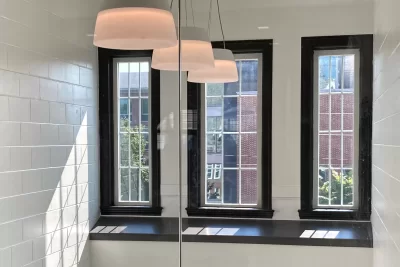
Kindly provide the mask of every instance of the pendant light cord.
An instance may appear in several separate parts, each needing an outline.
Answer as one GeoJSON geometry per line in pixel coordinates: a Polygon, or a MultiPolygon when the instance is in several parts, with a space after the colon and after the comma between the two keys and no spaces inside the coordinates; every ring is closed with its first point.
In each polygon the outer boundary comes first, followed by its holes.
{"type": "Polygon", "coordinates": [[[187,0],[185,0],[185,15],[186,15],[185,19],[186,27],[188,26],[188,19],[187,4],[187,0]]]}
{"type": "Polygon", "coordinates": [[[225,37],[222,24],[220,9],[219,0],[217,0],[218,14],[220,23],[221,31],[223,39],[224,50],[226,48],[225,41],[225,37]]]}
{"type": "Polygon", "coordinates": [[[209,16],[208,25],[208,34],[210,39],[211,35],[211,30],[210,26],[211,28],[212,13],[212,1],[214,0],[210,0],[209,16]]]}
{"type": "Polygon", "coordinates": [[[193,0],[191,0],[191,10],[192,14],[193,26],[196,27],[195,24],[194,10],[193,7],[193,0]]]}

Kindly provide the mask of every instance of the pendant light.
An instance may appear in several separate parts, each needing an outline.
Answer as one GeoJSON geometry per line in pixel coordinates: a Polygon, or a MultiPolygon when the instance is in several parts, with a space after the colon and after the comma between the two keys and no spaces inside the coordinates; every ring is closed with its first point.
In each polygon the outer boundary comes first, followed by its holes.
{"type": "MultiPolygon", "coordinates": [[[[222,23],[219,5],[219,0],[217,0],[218,12],[221,30],[223,39],[224,49],[213,49],[214,56],[215,60],[215,66],[212,68],[190,71],[188,75],[188,81],[198,83],[222,83],[237,82],[239,78],[236,63],[233,54],[231,50],[226,49],[225,42],[225,38],[222,23]]],[[[210,29],[211,18],[212,8],[212,0],[210,0],[210,6],[209,29],[210,29]]]]}
{"type": "Polygon", "coordinates": [[[94,40],[94,45],[99,47],[123,50],[143,50],[170,47],[177,45],[176,29],[173,16],[166,0],[107,0],[104,8],[98,14],[96,22],[94,40]]]}
{"type": "MultiPolygon", "coordinates": [[[[186,27],[181,27],[181,71],[189,71],[215,67],[214,66],[214,57],[210,40],[206,30],[195,26],[193,12],[193,8],[192,6],[193,26],[187,26],[187,9],[186,12],[186,27]]],[[[172,47],[156,49],[153,51],[152,64],[152,68],[161,70],[172,71],[179,71],[179,66],[178,62],[179,58],[179,44],[172,47]]],[[[186,3],[185,8],[186,10],[186,3]]]]}

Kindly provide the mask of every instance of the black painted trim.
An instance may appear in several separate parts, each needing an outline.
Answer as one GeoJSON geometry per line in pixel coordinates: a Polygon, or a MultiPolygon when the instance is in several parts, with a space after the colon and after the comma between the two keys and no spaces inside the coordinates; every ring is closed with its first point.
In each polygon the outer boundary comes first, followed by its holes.
{"type": "MultiPolygon", "coordinates": [[[[188,94],[187,98],[188,108],[188,121],[194,127],[188,127],[188,203],[187,212],[188,216],[227,217],[258,218],[272,218],[274,212],[272,209],[272,74],[273,52],[273,40],[253,40],[249,41],[230,41],[226,42],[226,48],[231,50],[235,53],[262,53],[263,59],[262,74],[263,78],[262,91],[262,116],[263,120],[262,127],[263,138],[262,147],[262,158],[261,162],[262,168],[262,205],[261,209],[239,209],[201,208],[201,176],[200,172],[201,164],[201,131],[202,127],[201,122],[201,88],[200,84],[188,83],[188,94]]],[[[221,42],[212,42],[213,48],[223,48],[225,45],[221,42]]]]}
{"type": "Polygon", "coordinates": [[[373,91],[372,86],[373,80],[373,35],[352,35],[348,36],[306,37],[302,38],[302,50],[301,75],[302,79],[301,86],[301,207],[299,214],[301,219],[355,220],[370,220],[371,210],[371,161],[372,139],[372,113],[373,91]],[[359,149],[359,210],[351,211],[325,210],[314,210],[312,205],[313,193],[313,103],[314,94],[313,93],[313,83],[314,75],[313,68],[314,50],[359,49],[360,53],[360,90],[359,149]]]}
{"type": "Polygon", "coordinates": [[[124,206],[115,206],[114,201],[114,135],[113,106],[114,102],[113,85],[113,58],[136,57],[151,57],[153,52],[149,50],[141,51],[124,51],[98,48],[99,64],[99,111],[100,133],[100,173],[101,213],[104,215],[161,215],[162,209],[160,195],[160,152],[158,148],[158,143],[160,116],[160,71],[152,69],[151,76],[151,128],[152,182],[152,207],[124,206]]]}

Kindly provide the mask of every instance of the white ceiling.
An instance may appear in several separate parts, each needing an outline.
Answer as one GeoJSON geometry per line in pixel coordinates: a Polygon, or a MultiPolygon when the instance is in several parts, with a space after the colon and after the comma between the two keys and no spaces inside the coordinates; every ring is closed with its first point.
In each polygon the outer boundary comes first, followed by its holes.
{"type": "MultiPolygon", "coordinates": [[[[351,4],[356,4],[368,2],[372,2],[374,0],[220,0],[221,11],[232,10],[236,10],[253,8],[257,9],[259,8],[274,7],[298,7],[317,6],[342,5],[351,4]]],[[[190,1],[193,1],[193,7],[196,12],[201,12],[208,11],[209,7],[210,0],[181,0],[182,2],[182,7],[184,7],[184,2],[187,1],[189,8],[190,6],[190,1]]],[[[174,0],[174,5],[176,9],[176,7],[178,0],[174,0]]],[[[215,2],[217,0],[211,0],[215,2]]]]}

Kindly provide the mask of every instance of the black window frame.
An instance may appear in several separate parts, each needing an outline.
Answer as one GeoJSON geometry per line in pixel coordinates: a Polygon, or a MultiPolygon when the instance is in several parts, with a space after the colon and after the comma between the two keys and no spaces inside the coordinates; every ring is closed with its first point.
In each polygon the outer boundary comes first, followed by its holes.
{"type": "Polygon", "coordinates": [[[150,141],[153,145],[151,147],[151,161],[152,185],[150,189],[152,191],[151,206],[118,206],[114,204],[115,180],[119,177],[115,177],[115,155],[114,150],[115,146],[114,139],[114,105],[115,101],[114,96],[114,70],[113,63],[114,59],[119,58],[152,57],[152,50],[133,51],[123,50],[118,50],[98,48],[99,72],[99,121],[100,151],[99,155],[100,165],[100,209],[102,215],[139,215],[160,216],[162,212],[160,190],[160,151],[158,147],[158,137],[160,133],[159,125],[160,123],[160,70],[151,69],[151,122],[151,136],[150,141]]]}
{"type": "MultiPolygon", "coordinates": [[[[242,54],[261,53],[263,58],[262,64],[262,127],[263,139],[262,146],[261,173],[262,199],[260,208],[222,208],[202,207],[201,204],[201,153],[205,153],[201,146],[201,139],[203,127],[201,120],[202,104],[201,84],[188,82],[187,97],[187,104],[188,114],[187,118],[188,126],[187,134],[188,150],[188,205],[186,209],[188,216],[217,217],[256,218],[272,218],[274,213],[272,206],[272,84],[273,50],[273,40],[228,41],[226,43],[226,48],[231,50],[236,54],[242,54]]],[[[213,48],[224,48],[223,42],[212,42],[213,48]]]]}
{"type": "Polygon", "coordinates": [[[373,80],[373,35],[368,34],[364,35],[327,36],[315,37],[302,37],[301,66],[301,208],[299,212],[300,219],[342,220],[352,220],[369,221],[371,214],[371,166],[372,134],[373,80]],[[314,131],[313,127],[314,119],[314,51],[323,50],[341,50],[343,49],[358,49],[360,54],[360,76],[359,81],[360,85],[359,110],[359,146],[358,193],[359,201],[358,209],[355,210],[313,209],[313,161],[314,131]]]}

